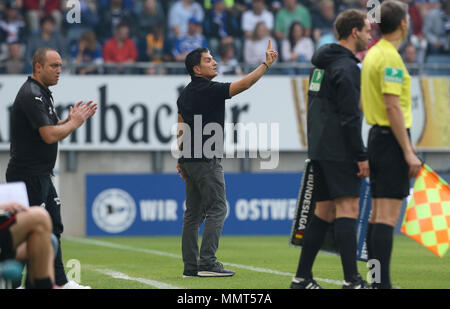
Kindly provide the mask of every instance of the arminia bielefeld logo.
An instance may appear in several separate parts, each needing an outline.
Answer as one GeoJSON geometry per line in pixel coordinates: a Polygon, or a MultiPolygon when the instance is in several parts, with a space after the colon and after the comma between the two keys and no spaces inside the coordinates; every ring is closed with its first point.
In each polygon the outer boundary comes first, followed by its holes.
{"type": "Polygon", "coordinates": [[[115,188],[111,188],[105,190],[98,194],[93,203],[92,210],[92,217],[96,225],[105,232],[110,233],[119,233],[128,229],[135,221],[137,209],[134,199],[129,193],[121,189],[115,188]]]}

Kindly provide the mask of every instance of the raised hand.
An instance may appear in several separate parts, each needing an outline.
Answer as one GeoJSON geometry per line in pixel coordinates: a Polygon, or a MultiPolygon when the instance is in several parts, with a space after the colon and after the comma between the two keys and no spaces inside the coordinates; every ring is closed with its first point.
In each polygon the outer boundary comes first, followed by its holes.
{"type": "Polygon", "coordinates": [[[269,38],[268,47],[266,53],[266,64],[270,66],[276,60],[278,56],[278,52],[277,51],[272,49],[271,41],[269,38]]]}

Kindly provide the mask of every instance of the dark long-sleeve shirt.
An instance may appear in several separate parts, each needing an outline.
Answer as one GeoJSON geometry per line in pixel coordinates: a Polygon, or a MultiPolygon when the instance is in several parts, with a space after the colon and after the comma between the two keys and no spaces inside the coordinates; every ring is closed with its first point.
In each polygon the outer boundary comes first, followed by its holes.
{"type": "Polygon", "coordinates": [[[310,159],[317,160],[346,161],[363,161],[367,159],[367,155],[361,135],[362,121],[362,114],[360,108],[360,69],[357,65],[359,61],[350,50],[337,44],[330,44],[322,47],[313,54],[312,62],[315,67],[311,75],[310,82],[308,105],[308,154],[310,159]]]}

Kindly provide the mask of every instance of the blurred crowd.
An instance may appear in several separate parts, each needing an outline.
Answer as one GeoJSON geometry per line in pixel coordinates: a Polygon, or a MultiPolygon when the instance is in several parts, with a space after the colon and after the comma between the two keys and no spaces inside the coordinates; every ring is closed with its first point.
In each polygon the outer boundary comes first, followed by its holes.
{"type": "MultiPolygon", "coordinates": [[[[220,74],[243,74],[242,62],[250,69],[264,61],[268,39],[272,39],[272,46],[280,52],[279,63],[309,63],[314,51],[323,44],[336,42],[333,26],[336,16],[345,9],[354,8],[372,12],[372,7],[366,8],[368,0],[146,0],[0,0],[0,72],[6,74],[31,73],[31,59],[34,52],[42,46],[49,46],[58,50],[66,64],[77,64],[76,74],[125,74],[129,73],[150,74],[178,73],[158,64],[165,62],[183,62],[188,52],[198,47],[207,47],[218,61],[220,74]],[[127,64],[139,62],[153,64],[139,67],[103,65],[123,63],[127,64]]],[[[408,4],[411,23],[410,34],[400,50],[407,64],[431,62],[450,62],[450,0],[401,0],[408,4]]],[[[372,46],[380,37],[377,25],[372,23],[372,46]]],[[[300,73],[292,69],[287,69],[284,73],[300,73]]]]}

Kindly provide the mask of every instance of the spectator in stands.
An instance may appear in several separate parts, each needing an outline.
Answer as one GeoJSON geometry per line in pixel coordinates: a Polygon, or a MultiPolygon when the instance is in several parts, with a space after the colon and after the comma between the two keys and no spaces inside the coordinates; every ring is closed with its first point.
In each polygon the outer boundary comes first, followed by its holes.
{"type": "Polygon", "coordinates": [[[25,42],[25,33],[26,35],[25,23],[20,13],[19,8],[15,1],[10,0],[6,3],[5,8],[5,18],[0,21],[0,42],[10,43],[13,42],[25,42]]]}
{"type": "Polygon", "coordinates": [[[2,62],[1,72],[5,74],[25,74],[31,72],[31,67],[27,63],[24,58],[24,54],[23,47],[19,42],[10,42],[8,45],[8,55],[7,59],[2,62]]]}
{"type": "Polygon", "coordinates": [[[298,4],[296,0],[283,0],[284,7],[277,12],[275,19],[275,35],[278,40],[281,40],[287,37],[290,25],[295,21],[299,21],[303,26],[305,30],[305,36],[311,36],[311,25],[312,27],[311,17],[309,11],[302,5],[298,4]]]}
{"type": "Polygon", "coordinates": [[[161,63],[163,62],[164,56],[165,37],[164,36],[164,24],[158,24],[153,27],[151,32],[146,35],[146,52],[147,60],[152,63],[155,64],[156,66],[151,67],[146,70],[146,74],[163,74],[167,73],[165,69],[156,65],[161,63]]]}
{"type": "Polygon", "coordinates": [[[73,8],[73,6],[68,5],[70,0],[63,0],[63,14],[67,17],[63,19],[63,25],[66,32],[66,40],[71,44],[79,41],[80,37],[84,32],[89,31],[97,27],[99,20],[99,14],[97,8],[97,0],[78,0],[79,4],[80,12],[79,11],[80,22],[70,22],[68,18],[74,18],[75,16],[70,13],[73,8]]]}
{"type": "Polygon", "coordinates": [[[40,24],[41,25],[40,21],[43,17],[47,15],[51,15],[55,22],[55,26],[58,31],[62,30],[61,29],[62,18],[61,5],[61,0],[23,0],[23,3],[26,14],[25,15],[27,23],[29,27],[29,31],[33,34],[38,33],[40,24]]]}
{"type": "Polygon", "coordinates": [[[173,54],[175,61],[179,62],[184,61],[188,53],[197,48],[204,47],[208,47],[207,41],[205,37],[203,36],[202,31],[202,26],[200,21],[193,17],[193,18],[189,19],[188,24],[188,30],[187,34],[181,37],[176,39],[173,49],[173,54]]]}
{"type": "Polygon", "coordinates": [[[219,45],[229,43],[235,44],[236,48],[240,50],[241,44],[239,39],[240,33],[240,27],[237,19],[232,15],[230,11],[226,10],[224,0],[211,0],[212,5],[212,9],[206,11],[203,26],[203,33],[207,39],[210,51],[213,56],[218,54],[219,45]]]}
{"type": "Polygon", "coordinates": [[[431,54],[445,54],[450,53],[450,0],[443,0],[441,6],[430,10],[426,16],[423,31],[426,38],[428,42],[428,52],[431,54]]]}
{"type": "Polygon", "coordinates": [[[55,27],[56,27],[55,21],[52,15],[47,15],[41,19],[40,26],[41,30],[39,34],[35,34],[30,37],[27,44],[26,56],[26,60],[30,62],[34,53],[41,47],[49,47],[54,49],[58,51],[64,62],[66,58],[67,60],[68,48],[67,43],[65,39],[61,34],[55,27]]]}
{"type": "Polygon", "coordinates": [[[255,27],[258,22],[264,22],[267,28],[272,32],[274,25],[274,17],[272,13],[266,9],[265,5],[264,0],[252,0],[252,6],[251,10],[245,11],[242,15],[241,26],[243,31],[246,38],[250,38],[251,37],[255,27]]]}
{"type": "Polygon", "coordinates": [[[267,47],[267,43],[270,39],[272,43],[272,48],[277,51],[277,43],[270,34],[269,30],[266,26],[264,22],[259,22],[256,26],[254,31],[252,37],[245,40],[244,49],[244,62],[251,65],[252,67],[260,65],[261,63],[265,61],[266,54],[265,53],[267,47]]]}
{"type": "Polygon", "coordinates": [[[241,75],[243,73],[238,61],[235,56],[235,52],[233,44],[229,43],[224,43],[226,44],[221,44],[219,49],[220,51],[220,59],[218,63],[218,75],[241,75]]]}
{"type": "Polygon", "coordinates": [[[204,15],[204,11],[201,5],[193,0],[177,0],[170,9],[168,18],[169,32],[170,39],[179,38],[187,34],[188,30],[188,24],[190,19],[193,18],[203,23],[204,15]]]}
{"type": "Polygon", "coordinates": [[[123,0],[110,0],[109,5],[109,9],[101,10],[98,26],[96,32],[97,38],[102,45],[106,40],[108,40],[112,37],[114,32],[117,25],[122,22],[127,24],[129,28],[130,36],[134,36],[135,32],[135,22],[136,18],[133,12],[123,7],[123,0]]]}
{"type": "Polygon", "coordinates": [[[423,34],[423,21],[421,9],[418,7],[416,2],[412,0],[400,0],[408,5],[408,10],[410,18],[410,32],[408,36],[409,40],[414,46],[416,50],[416,58],[418,63],[423,63],[426,55],[427,42],[423,34]]]}
{"type": "Polygon", "coordinates": [[[329,34],[333,32],[333,25],[336,17],[334,3],[330,0],[321,0],[318,5],[318,10],[314,10],[312,14],[312,18],[313,36],[315,42],[319,42],[321,36],[329,34]]]}
{"type": "MultiPolygon", "coordinates": [[[[103,58],[105,63],[110,64],[114,63],[117,64],[130,64],[136,62],[138,55],[136,46],[134,42],[129,38],[130,29],[127,23],[121,22],[116,26],[114,36],[104,44],[103,49],[103,58]]],[[[107,68],[107,73],[114,74],[128,74],[134,71],[130,68],[118,67],[115,68],[107,68]]]]}
{"type": "MultiPolygon", "coordinates": [[[[135,0],[123,0],[122,3],[122,8],[131,12],[134,12],[135,8],[135,0]]],[[[109,7],[111,0],[94,0],[98,2],[98,5],[99,11],[107,9],[109,7]]]]}
{"type": "Polygon", "coordinates": [[[408,67],[408,71],[410,75],[418,75],[419,71],[417,65],[417,53],[416,48],[411,42],[407,42],[403,49],[402,53],[402,57],[405,64],[408,67]]]}
{"type": "Polygon", "coordinates": [[[78,44],[75,44],[72,49],[72,58],[74,63],[82,66],[78,66],[75,73],[82,75],[91,74],[95,74],[99,73],[99,67],[103,62],[102,52],[100,44],[97,42],[95,34],[93,31],[87,31],[82,34],[78,44]],[[90,64],[84,67],[83,64],[90,64]]]}
{"type": "MultiPolygon", "coordinates": [[[[269,0],[269,4],[268,5],[270,9],[273,13],[275,16],[282,7],[282,5],[281,0],[280,1],[276,0],[269,0]]],[[[267,0],[266,1],[267,3],[267,0]]]]}
{"type": "Polygon", "coordinates": [[[156,25],[160,25],[165,23],[165,16],[161,5],[158,0],[143,0],[143,6],[141,11],[137,18],[137,37],[140,39],[145,39],[147,35],[151,32],[156,25]]]}
{"type": "MultiPolygon", "coordinates": [[[[288,37],[282,41],[282,59],[284,62],[297,63],[310,63],[312,56],[314,52],[314,44],[311,38],[304,36],[304,30],[302,25],[298,22],[293,22],[290,28],[288,37]]],[[[288,74],[289,73],[294,74],[307,74],[307,71],[295,70],[289,70],[288,74]]]]}
{"type": "Polygon", "coordinates": [[[410,16],[410,25],[411,23],[410,29],[413,35],[415,35],[421,37],[423,36],[422,27],[423,29],[423,20],[422,15],[414,0],[400,0],[403,2],[407,4],[408,6],[408,12],[410,16]]]}
{"type": "MultiPolygon", "coordinates": [[[[243,1],[235,0],[224,0],[225,7],[228,9],[232,9],[235,5],[240,5],[240,3],[238,3],[243,1]]],[[[205,10],[207,10],[212,9],[214,0],[205,0],[201,1],[197,1],[201,3],[203,2],[203,6],[205,10]]]]}

